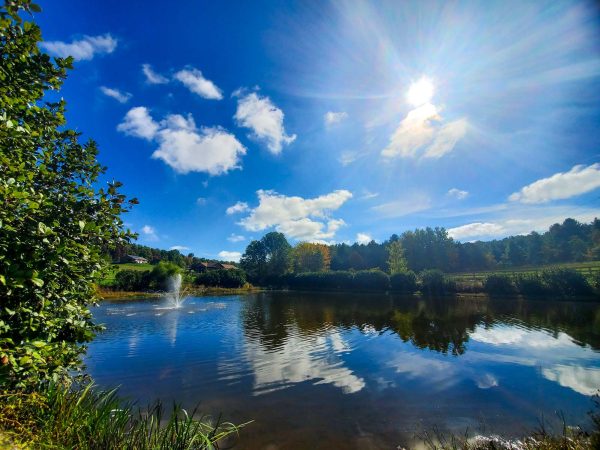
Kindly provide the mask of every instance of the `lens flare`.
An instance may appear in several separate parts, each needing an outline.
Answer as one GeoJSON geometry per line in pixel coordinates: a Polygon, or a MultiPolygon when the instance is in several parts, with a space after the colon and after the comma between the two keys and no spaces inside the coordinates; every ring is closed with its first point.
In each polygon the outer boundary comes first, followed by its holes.
{"type": "Polygon", "coordinates": [[[434,86],[430,79],[424,77],[419,80],[412,83],[406,95],[406,98],[409,103],[414,106],[417,107],[430,102],[433,96],[434,92],[434,86]]]}

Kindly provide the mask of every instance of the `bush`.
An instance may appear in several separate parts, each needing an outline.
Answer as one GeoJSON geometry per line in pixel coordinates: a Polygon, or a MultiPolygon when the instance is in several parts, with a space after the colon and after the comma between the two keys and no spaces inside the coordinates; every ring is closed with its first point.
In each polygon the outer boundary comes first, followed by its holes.
{"type": "Polygon", "coordinates": [[[203,273],[197,276],[195,282],[197,285],[201,285],[213,287],[235,288],[239,288],[244,286],[246,282],[246,275],[244,271],[240,269],[231,269],[229,270],[223,269],[211,270],[203,273]]]}
{"type": "Polygon", "coordinates": [[[416,292],[417,288],[417,279],[416,275],[412,270],[407,272],[402,272],[391,275],[390,279],[391,289],[403,293],[412,293],[416,292]]]}
{"type": "Polygon", "coordinates": [[[150,280],[150,271],[141,271],[128,269],[126,270],[121,270],[116,273],[115,278],[114,287],[121,290],[128,291],[140,291],[145,290],[148,288],[150,280]]]}
{"type": "Polygon", "coordinates": [[[440,295],[456,291],[456,288],[454,282],[450,280],[446,280],[444,273],[436,269],[425,270],[420,273],[421,287],[422,292],[427,295],[440,295]]]}
{"type": "Polygon", "coordinates": [[[591,295],[593,291],[592,287],[587,280],[584,275],[577,271],[572,269],[560,268],[556,269],[543,270],[541,277],[546,286],[548,291],[551,295],[555,295],[568,297],[573,296],[584,296],[591,295]]]}
{"type": "Polygon", "coordinates": [[[514,295],[516,292],[516,288],[510,276],[497,274],[492,274],[487,277],[484,283],[484,291],[493,296],[494,295],[514,295]]]}
{"type": "Polygon", "coordinates": [[[390,288],[390,277],[384,272],[377,269],[371,270],[359,271],[354,274],[352,286],[356,289],[361,290],[370,290],[385,291],[390,288]]]}
{"type": "Polygon", "coordinates": [[[148,287],[152,289],[159,290],[169,290],[168,282],[169,278],[178,273],[181,273],[181,268],[177,265],[173,263],[161,261],[156,265],[154,267],[149,275],[148,287]]]}
{"type": "Polygon", "coordinates": [[[288,281],[289,287],[293,289],[322,290],[348,289],[352,287],[353,273],[346,271],[334,271],[330,272],[310,272],[298,274],[291,276],[288,281]]]}
{"type": "Polygon", "coordinates": [[[528,296],[537,296],[544,295],[549,292],[538,273],[534,274],[518,275],[515,279],[515,283],[517,290],[521,295],[528,296]]]}

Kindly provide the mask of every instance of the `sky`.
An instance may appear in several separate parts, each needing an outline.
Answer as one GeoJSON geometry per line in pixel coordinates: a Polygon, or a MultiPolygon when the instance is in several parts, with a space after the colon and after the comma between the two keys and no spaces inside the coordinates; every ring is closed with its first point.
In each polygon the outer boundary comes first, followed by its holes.
{"type": "Polygon", "coordinates": [[[224,260],[237,260],[250,241],[272,231],[282,231],[292,244],[302,241],[331,243],[385,241],[391,234],[428,226],[443,226],[456,241],[486,240],[543,230],[569,216],[586,223],[600,216],[600,7],[593,1],[485,1],[440,2],[426,1],[301,1],[205,2],[201,1],[143,2],[40,0],[44,12],[34,15],[43,32],[42,50],[57,56],[73,55],[76,63],[60,94],[67,100],[67,124],[98,143],[101,163],[108,167],[106,179],[124,182],[124,193],[141,201],[124,219],[141,244],[224,260]]]}

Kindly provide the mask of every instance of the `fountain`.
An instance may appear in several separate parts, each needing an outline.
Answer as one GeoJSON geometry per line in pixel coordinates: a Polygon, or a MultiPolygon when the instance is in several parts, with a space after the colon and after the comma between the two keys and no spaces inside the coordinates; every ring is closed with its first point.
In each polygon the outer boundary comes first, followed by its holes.
{"type": "Polygon", "coordinates": [[[177,273],[169,277],[167,285],[169,289],[167,297],[173,306],[173,308],[180,308],[185,300],[186,298],[185,292],[181,290],[182,278],[181,274],[177,273]]]}

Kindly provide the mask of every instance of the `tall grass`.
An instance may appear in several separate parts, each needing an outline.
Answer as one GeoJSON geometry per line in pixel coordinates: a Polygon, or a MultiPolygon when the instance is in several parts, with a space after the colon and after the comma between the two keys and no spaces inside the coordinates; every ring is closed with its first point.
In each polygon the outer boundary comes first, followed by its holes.
{"type": "Polygon", "coordinates": [[[178,406],[167,409],[158,401],[144,410],[121,400],[115,390],[99,391],[91,383],[77,388],[69,388],[59,385],[50,385],[34,393],[16,392],[4,392],[0,394],[0,434],[14,442],[15,446],[22,445],[37,449],[63,449],[96,450],[114,449],[149,450],[217,449],[237,434],[240,427],[218,419],[214,421],[206,416],[198,416],[196,410],[189,412],[178,406]]]}

